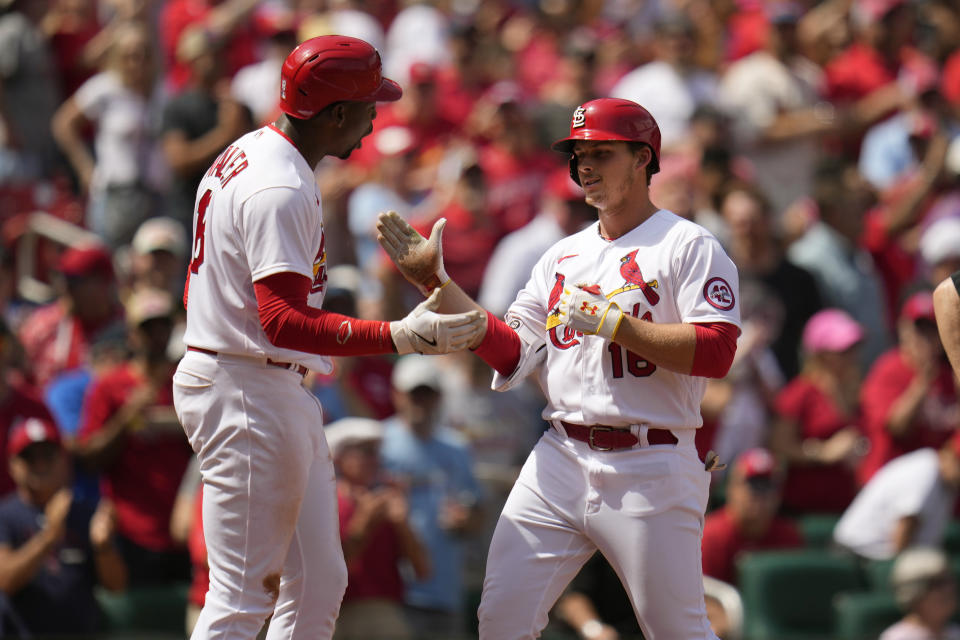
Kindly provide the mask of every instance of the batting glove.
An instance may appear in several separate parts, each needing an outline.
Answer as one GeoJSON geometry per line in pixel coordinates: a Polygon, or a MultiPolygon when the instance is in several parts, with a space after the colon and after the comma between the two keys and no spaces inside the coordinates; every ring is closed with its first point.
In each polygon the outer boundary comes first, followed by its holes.
{"type": "Polygon", "coordinates": [[[378,241],[406,279],[412,283],[426,296],[436,289],[444,286],[451,281],[444,268],[442,249],[442,234],[446,224],[446,218],[441,218],[435,222],[429,238],[425,238],[395,211],[380,213],[377,220],[378,241]]]}
{"type": "Polygon", "coordinates": [[[574,286],[572,290],[564,289],[558,308],[561,322],[567,326],[588,335],[598,335],[612,341],[624,317],[622,309],[614,302],[608,300],[597,284],[587,285],[581,283],[574,286]]]}
{"type": "Polygon", "coordinates": [[[401,320],[390,323],[391,335],[396,349],[399,354],[417,353],[434,355],[463,350],[483,335],[486,330],[486,315],[478,311],[455,314],[442,314],[436,313],[439,303],[439,289],[435,289],[427,299],[419,304],[411,313],[401,320]]]}

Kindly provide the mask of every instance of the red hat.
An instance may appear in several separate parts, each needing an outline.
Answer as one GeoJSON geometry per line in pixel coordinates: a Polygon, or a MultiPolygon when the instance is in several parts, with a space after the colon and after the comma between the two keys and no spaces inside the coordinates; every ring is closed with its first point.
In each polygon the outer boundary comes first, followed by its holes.
{"type": "Polygon", "coordinates": [[[60,255],[58,269],[65,277],[82,277],[96,274],[112,277],[113,273],[112,259],[110,254],[103,246],[89,246],[85,247],[70,247],[60,255]]]}
{"type": "Polygon", "coordinates": [[[54,424],[45,418],[31,417],[16,423],[10,432],[7,447],[8,457],[14,457],[19,455],[29,446],[36,443],[49,442],[61,445],[61,438],[59,432],[54,424]]]}
{"type": "Polygon", "coordinates": [[[747,480],[760,477],[767,478],[774,478],[777,474],[778,468],[776,459],[769,450],[759,447],[755,447],[742,452],[738,457],[736,461],[735,468],[740,475],[747,480]]]}
{"type": "Polygon", "coordinates": [[[418,85],[435,83],[437,78],[437,71],[436,67],[429,63],[421,61],[416,61],[410,66],[409,73],[409,79],[412,84],[418,85]]]}
{"type": "Polygon", "coordinates": [[[556,171],[550,175],[547,181],[547,191],[552,195],[564,201],[579,201],[584,199],[585,195],[583,189],[572,180],[568,169],[563,168],[556,171]]]}
{"type": "Polygon", "coordinates": [[[932,292],[928,291],[918,291],[910,296],[903,305],[901,309],[900,317],[915,322],[922,319],[926,320],[935,321],[935,315],[932,292]]]}

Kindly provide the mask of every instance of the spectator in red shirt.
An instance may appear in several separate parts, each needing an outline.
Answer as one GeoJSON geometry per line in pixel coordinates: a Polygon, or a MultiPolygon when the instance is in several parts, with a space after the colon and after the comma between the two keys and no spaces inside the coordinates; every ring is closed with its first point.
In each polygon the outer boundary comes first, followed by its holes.
{"type": "Polygon", "coordinates": [[[899,345],[880,356],[869,371],[863,384],[860,398],[866,433],[870,440],[870,448],[858,471],[859,480],[862,485],[885,463],[900,455],[924,447],[940,448],[957,428],[960,412],[954,378],[938,334],[935,319],[932,294],[925,290],[912,294],[902,306],[898,323],[899,345]]]}
{"type": "Polygon", "coordinates": [[[382,483],[379,459],[379,449],[384,430],[379,422],[364,418],[345,418],[330,425],[324,430],[338,476],[338,497],[341,538],[348,569],[348,584],[337,623],[335,640],[377,640],[387,637],[397,640],[413,637],[405,620],[403,608],[403,582],[397,564],[403,560],[409,561],[418,579],[425,579],[430,572],[427,553],[409,525],[407,500],[402,488],[382,483]]]}
{"type": "Polygon", "coordinates": [[[525,225],[535,217],[540,205],[540,196],[544,185],[558,165],[556,161],[538,141],[536,124],[531,117],[531,108],[525,95],[518,85],[504,80],[491,87],[477,104],[471,118],[478,134],[489,142],[480,147],[479,162],[486,179],[487,214],[494,222],[498,238],[525,225]]]}
{"type": "Polygon", "coordinates": [[[175,415],[172,404],[172,378],[176,364],[167,357],[167,347],[172,329],[173,298],[165,291],[144,289],[132,295],[126,304],[133,359],[106,373],[93,383],[86,396],[83,416],[76,444],[76,454],[87,468],[102,473],[102,494],[113,501],[117,508],[118,541],[129,566],[131,585],[188,579],[190,574],[189,560],[183,549],[176,546],[170,535],[170,516],[184,471],[191,457],[191,450],[175,415]]]}
{"type": "Polygon", "coordinates": [[[774,429],[770,448],[788,465],[783,493],[783,506],[794,512],[842,512],[853,499],[857,490],[854,469],[864,445],[859,424],[858,394],[860,382],[858,347],[864,336],[863,328],[847,313],[838,309],[825,309],[813,315],[805,326],[803,336],[804,361],[801,372],[780,391],[774,404],[779,417],[774,429]]]}
{"type": "MultiPolygon", "coordinates": [[[[37,418],[52,421],[52,416],[35,391],[22,382],[17,380],[13,374],[19,348],[15,338],[6,325],[0,317],[0,451],[6,450],[9,434],[14,424],[28,418],[37,418]]],[[[16,487],[5,465],[0,465],[0,498],[11,492],[16,487]]]]}
{"type": "Polygon", "coordinates": [[[105,248],[97,246],[67,249],[60,258],[58,268],[61,277],[58,281],[60,293],[55,301],[34,311],[24,321],[20,329],[20,339],[37,385],[43,387],[55,374],[83,366],[86,362],[89,345],[97,335],[122,321],[121,309],[116,299],[112,259],[105,248]]]}
{"type": "Polygon", "coordinates": [[[222,46],[223,58],[230,76],[243,67],[256,61],[257,36],[250,17],[260,0],[172,0],[164,5],[160,18],[161,41],[169,89],[175,94],[184,88],[190,76],[189,64],[177,57],[177,50],[182,34],[189,28],[200,28],[218,46],[222,46]]]}
{"type": "Polygon", "coordinates": [[[800,547],[803,543],[801,535],[794,521],[777,515],[782,490],[783,472],[770,452],[760,447],[745,451],[738,457],[728,480],[726,505],[706,516],[702,541],[703,574],[736,585],[736,564],[739,553],[749,551],[800,547]]]}

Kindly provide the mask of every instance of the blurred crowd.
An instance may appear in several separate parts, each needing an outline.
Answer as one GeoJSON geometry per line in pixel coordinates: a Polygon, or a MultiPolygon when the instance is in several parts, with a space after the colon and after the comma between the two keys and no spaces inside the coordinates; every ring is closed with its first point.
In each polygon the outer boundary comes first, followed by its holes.
{"type": "MultiPolygon", "coordinates": [[[[595,96],[627,97],[651,110],[664,135],[660,172],[652,179],[652,201],[713,231],[739,268],[743,331],[729,376],[708,382],[697,449],[717,451],[730,470],[715,472],[704,537],[704,566],[715,625],[725,638],[736,638],[736,561],[742,551],[803,546],[796,519],[814,513],[837,517],[835,544],[864,559],[892,559],[914,546],[929,547],[913,563],[940,580],[944,561],[935,551],[955,514],[960,476],[960,401],[935,323],[931,290],[960,265],[960,5],[941,0],[0,0],[0,448],[10,464],[0,468],[0,636],[90,633],[101,627],[94,591],[189,583],[188,629],[206,594],[205,553],[198,515],[201,473],[172,411],[171,376],[184,348],[182,294],[191,242],[196,185],[214,158],[235,138],[276,118],[280,64],[297,42],[329,32],[360,37],[382,52],[386,74],[405,88],[400,102],[379,105],[373,132],[347,161],[326,158],[318,167],[328,262],[326,308],[366,318],[400,318],[420,300],[376,245],[376,214],[394,209],[424,232],[444,216],[446,268],[453,279],[495,314],[503,314],[547,246],[596,219],[549,143],[566,135],[574,108],[595,96]]],[[[487,366],[468,353],[428,359],[339,358],[334,373],[304,380],[322,403],[340,481],[341,534],[350,572],[339,638],[470,638],[489,535],[520,465],[543,429],[540,390],[533,384],[494,397],[487,366]]],[[[590,563],[556,608],[551,627],[560,637],[625,638],[640,634],[629,612],[601,612],[623,590],[600,558],[590,563]]]]}

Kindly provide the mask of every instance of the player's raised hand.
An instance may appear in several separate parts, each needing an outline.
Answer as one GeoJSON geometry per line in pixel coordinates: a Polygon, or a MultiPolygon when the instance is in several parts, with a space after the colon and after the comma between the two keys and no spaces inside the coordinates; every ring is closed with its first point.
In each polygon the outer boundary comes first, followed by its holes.
{"type": "Polygon", "coordinates": [[[481,337],[486,331],[486,314],[476,311],[454,314],[442,314],[436,313],[439,303],[439,289],[434,289],[431,295],[402,320],[390,323],[391,335],[398,353],[405,354],[414,352],[433,355],[463,350],[481,337]]]}
{"type": "Polygon", "coordinates": [[[446,223],[446,218],[437,219],[433,227],[429,238],[425,238],[395,211],[390,211],[379,214],[377,223],[378,241],[407,280],[419,288],[426,295],[450,281],[444,269],[442,250],[442,233],[446,223]]]}
{"type": "Polygon", "coordinates": [[[607,299],[598,285],[579,283],[570,289],[564,289],[558,306],[558,318],[561,323],[587,335],[599,335],[612,341],[623,319],[624,314],[619,305],[607,299]]]}

